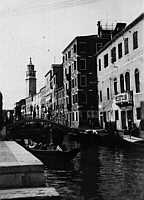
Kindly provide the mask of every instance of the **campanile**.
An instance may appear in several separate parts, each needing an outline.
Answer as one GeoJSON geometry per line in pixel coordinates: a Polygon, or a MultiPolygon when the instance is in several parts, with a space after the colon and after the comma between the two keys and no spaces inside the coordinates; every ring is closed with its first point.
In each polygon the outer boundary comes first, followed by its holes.
{"type": "Polygon", "coordinates": [[[26,77],[25,81],[26,79],[26,97],[32,96],[36,94],[36,71],[34,69],[34,65],[32,64],[32,60],[30,56],[30,61],[28,65],[27,66],[26,77]]]}

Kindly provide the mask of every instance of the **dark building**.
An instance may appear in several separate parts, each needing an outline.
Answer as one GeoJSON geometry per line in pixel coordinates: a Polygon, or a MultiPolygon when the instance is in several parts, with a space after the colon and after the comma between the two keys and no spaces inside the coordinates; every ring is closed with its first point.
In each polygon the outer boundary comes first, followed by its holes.
{"type": "Polygon", "coordinates": [[[64,83],[64,103],[65,101],[64,108],[65,118],[67,123],[69,127],[84,128],[93,128],[98,126],[98,99],[97,78],[96,59],[95,55],[107,42],[111,40],[113,31],[107,29],[103,29],[99,21],[98,23],[98,35],[80,36],[76,37],[63,51],[63,61],[64,83]]]}
{"type": "Polygon", "coordinates": [[[63,107],[63,99],[62,101],[63,97],[63,65],[61,64],[52,64],[52,74],[50,84],[51,88],[52,104],[52,118],[55,122],[59,123],[63,123],[61,122],[62,120],[62,113],[61,111],[63,107]]]}
{"type": "Polygon", "coordinates": [[[2,128],[3,124],[3,97],[1,91],[0,93],[0,130],[2,128]]]}
{"type": "Polygon", "coordinates": [[[14,114],[15,120],[20,120],[25,118],[26,110],[26,100],[24,99],[19,100],[21,101],[16,102],[16,104],[14,110],[14,114]]]}
{"type": "Polygon", "coordinates": [[[52,82],[51,84],[52,76],[52,70],[50,70],[46,73],[45,78],[45,83],[46,89],[45,98],[47,113],[47,119],[49,119],[50,121],[52,114],[52,82]]]}

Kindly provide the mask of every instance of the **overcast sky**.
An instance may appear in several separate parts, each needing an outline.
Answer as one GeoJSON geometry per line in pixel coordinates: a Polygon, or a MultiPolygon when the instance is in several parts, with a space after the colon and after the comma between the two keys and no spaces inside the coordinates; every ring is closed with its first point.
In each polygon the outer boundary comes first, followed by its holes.
{"type": "Polygon", "coordinates": [[[144,5],[143,0],[68,0],[0,0],[0,90],[2,91],[4,98],[4,108],[10,109],[14,107],[14,103],[22,98],[25,98],[25,77],[26,67],[29,62],[29,57],[31,56],[37,72],[37,91],[44,85],[44,76],[50,68],[51,63],[61,63],[62,59],[61,51],[70,43],[73,38],[79,35],[89,35],[97,33],[97,21],[100,20],[104,25],[106,24],[111,25],[117,22],[125,22],[130,23],[144,11],[144,5]]]}

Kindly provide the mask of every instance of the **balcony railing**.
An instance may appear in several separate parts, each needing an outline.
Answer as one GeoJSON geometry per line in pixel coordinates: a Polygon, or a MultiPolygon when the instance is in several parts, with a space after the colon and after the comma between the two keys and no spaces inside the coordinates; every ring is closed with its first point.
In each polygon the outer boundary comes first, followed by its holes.
{"type": "Polygon", "coordinates": [[[128,91],[128,92],[121,93],[116,95],[115,97],[115,101],[118,106],[128,106],[133,104],[133,92],[132,91],[128,91]]]}

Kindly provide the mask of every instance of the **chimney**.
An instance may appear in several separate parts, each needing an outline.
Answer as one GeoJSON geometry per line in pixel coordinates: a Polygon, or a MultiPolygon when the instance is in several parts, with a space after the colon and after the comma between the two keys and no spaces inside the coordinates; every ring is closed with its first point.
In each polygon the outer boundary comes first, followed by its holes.
{"type": "Polygon", "coordinates": [[[101,28],[101,24],[99,20],[97,24],[98,30],[98,35],[100,38],[101,28]]]}

